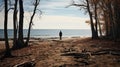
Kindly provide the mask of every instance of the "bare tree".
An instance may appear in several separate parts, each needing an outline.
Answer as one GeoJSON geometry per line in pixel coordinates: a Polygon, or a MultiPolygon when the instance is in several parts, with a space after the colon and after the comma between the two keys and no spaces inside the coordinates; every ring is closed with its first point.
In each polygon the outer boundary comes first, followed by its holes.
{"type": "Polygon", "coordinates": [[[17,47],[17,11],[18,13],[17,8],[18,0],[15,0],[14,8],[13,19],[13,28],[14,26],[13,30],[14,28],[14,32],[13,45],[13,49],[17,47]]]}
{"type": "Polygon", "coordinates": [[[5,14],[4,19],[4,31],[5,43],[6,50],[5,53],[5,57],[10,57],[11,56],[11,52],[8,40],[8,34],[7,30],[8,18],[8,2],[7,1],[9,0],[4,0],[5,9],[4,13],[5,11],[4,16],[5,14]]]}
{"type": "Polygon", "coordinates": [[[83,4],[77,4],[72,0],[74,2],[70,5],[71,7],[71,5],[80,7],[86,10],[87,10],[88,13],[90,18],[90,22],[92,34],[92,39],[97,39],[98,37],[98,33],[96,33],[97,31],[95,28],[93,21],[93,15],[91,11],[92,10],[90,4],[90,0],[83,0],[83,4]]]}
{"type": "Polygon", "coordinates": [[[26,46],[28,46],[28,43],[30,39],[30,33],[33,22],[34,17],[37,9],[37,7],[39,4],[40,0],[35,0],[33,4],[34,6],[33,14],[32,14],[29,25],[28,33],[26,42],[26,46]]]}
{"type": "Polygon", "coordinates": [[[24,18],[24,11],[23,4],[23,0],[19,0],[19,11],[20,9],[19,18],[19,25],[18,38],[18,43],[17,44],[18,48],[20,48],[24,47],[23,32],[23,28],[24,18]]]}

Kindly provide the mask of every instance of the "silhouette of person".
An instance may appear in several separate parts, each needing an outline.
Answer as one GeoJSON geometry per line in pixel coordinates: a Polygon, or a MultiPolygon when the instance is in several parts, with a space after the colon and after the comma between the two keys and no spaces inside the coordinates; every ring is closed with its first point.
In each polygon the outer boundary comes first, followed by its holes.
{"type": "Polygon", "coordinates": [[[62,31],[60,29],[59,35],[61,41],[62,39],[62,31]]]}

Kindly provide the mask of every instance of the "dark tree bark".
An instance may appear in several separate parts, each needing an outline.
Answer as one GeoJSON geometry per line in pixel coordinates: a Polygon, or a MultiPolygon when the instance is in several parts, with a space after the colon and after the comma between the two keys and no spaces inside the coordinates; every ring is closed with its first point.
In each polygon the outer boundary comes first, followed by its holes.
{"type": "Polygon", "coordinates": [[[8,34],[7,30],[8,18],[8,5],[7,0],[4,0],[5,9],[4,13],[5,12],[4,16],[5,14],[4,19],[4,31],[5,43],[6,50],[5,53],[5,57],[10,57],[11,56],[11,52],[8,40],[8,34]]]}
{"type": "Polygon", "coordinates": [[[106,12],[104,12],[105,25],[105,36],[108,37],[109,37],[109,28],[108,21],[108,17],[106,12]]]}
{"type": "Polygon", "coordinates": [[[97,9],[97,5],[98,4],[94,3],[94,7],[95,19],[95,31],[96,29],[95,33],[97,38],[98,38],[98,20],[97,9]]]}
{"type": "Polygon", "coordinates": [[[23,32],[23,25],[24,19],[23,21],[24,17],[24,11],[23,4],[23,0],[19,0],[19,8],[20,12],[19,17],[19,26],[18,37],[18,41],[17,45],[18,43],[18,48],[20,48],[24,47],[23,32]]]}
{"type": "Polygon", "coordinates": [[[92,39],[97,39],[98,37],[95,30],[93,21],[92,14],[90,10],[89,0],[86,0],[87,4],[87,9],[90,17],[90,21],[92,34],[92,39]]]}
{"type": "Polygon", "coordinates": [[[95,30],[95,27],[96,26],[97,29],[97,26],[96,24],[94,27],[93,18],[93,16],[91,10],[90,1],[89,0],[85,0],[86,2],[85,3],[87,4],[76,4],[75,5],[74,0],[72,5],[81,7],[85,7],[87,10],[90,18],[90,22],[92,34],[92,39],[98,39],[98,32],[96,28],[95,30]]]}
{"type": "Polygon", "coordinates": [[[15,0],[14,9],[13,20],[14,32],[13,45],[12,49],[13,48],[14,50],[17,46],[17,8],[18,0],[15,0]]]}
{"type": "Polygon", "coordinates": [[[110,34],[112,39],[116,40],[115,33],[115,29],[113,16],[112,12],[113,14],[112,7],[111,3],[108,4],[109,14],[109,16],[110,20],[109,18],[110,22],[110,26],[111,24],[110,29],[110,34]]]}
{"type": "Polygon", "coordinates": [[[115,26],[115,36],[116,34],[115,38],[118,39],[120,38],[120,26],[119,28],[120,24],[120,12],[119,8],[120,10],[119,4],[119,0],[114,0],[113,5],[114,3],[114,14],[115,26]]]}

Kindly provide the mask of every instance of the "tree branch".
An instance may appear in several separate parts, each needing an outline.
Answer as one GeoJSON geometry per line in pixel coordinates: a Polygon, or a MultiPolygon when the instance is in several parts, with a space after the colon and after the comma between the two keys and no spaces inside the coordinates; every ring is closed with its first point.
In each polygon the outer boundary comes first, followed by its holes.
{"type": "Polygon", "coordinates": [[[11,10],[15,9],[14,8],[10,8],[6,11],[9,12],[11,10]]]}
{"type": "Polygon", "coordinates": [[[80,6],[84,7],[88,7],[86,5],[78,4],[71,4],[75,6],[79,6],[82,7],[80,6]]]}
{"type": "Polygon", "coordinates": [[[82,4],[77,4],[72,0],[72,3],[69,5],[64,8],[67,8],[71,6],[75,6],[82,7],[88,7],[86,5],[82,4]]]}

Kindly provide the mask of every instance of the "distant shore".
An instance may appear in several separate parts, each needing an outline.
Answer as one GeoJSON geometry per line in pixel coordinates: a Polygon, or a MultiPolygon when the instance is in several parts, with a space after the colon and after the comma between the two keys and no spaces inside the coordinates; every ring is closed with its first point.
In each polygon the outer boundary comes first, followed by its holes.
{"type": "MultiPolygon", "coordinates": [[[[39,39],[44,39],[55,40],[59,40],[59,37],[47,37],[43,38],[45,37],[40,38],[32,37],[29,39],[41,40],[39,39]]],[[[66,39],[75,38],[89,38],[87,37],[82,37],[78,36],[74,36],[72,37],[62,37],[62,39],[66,39]]],[[[0,41],[4,41],[5,39],[4,38],[0,38],[0,41]]],[[[9,38],[9,40],[13,40],[13,38],[9,38]]],[[[28,39],[26,37],[23,39],[28,39]]]]}

